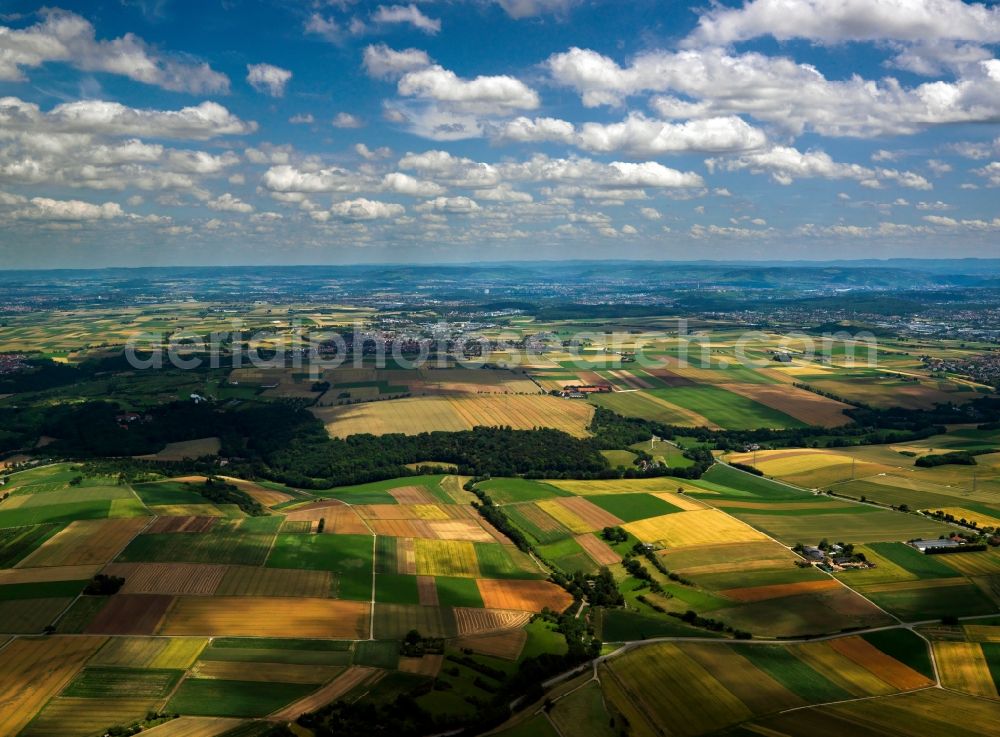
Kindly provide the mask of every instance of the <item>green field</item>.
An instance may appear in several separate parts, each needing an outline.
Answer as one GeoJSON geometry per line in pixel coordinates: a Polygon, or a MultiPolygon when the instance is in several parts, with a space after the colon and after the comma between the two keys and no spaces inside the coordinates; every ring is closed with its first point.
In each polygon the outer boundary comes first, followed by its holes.
{"type": "Polygon", "coordinates": [[[843,689],[796,657],[782,646],[763,645],[765,646],[748,646],[740,648],[739,652],[756,666],[794,693],[809,703],[817,703],[842,700],[851,698],[851,694],[843,689]]]}
{"type": "Polygon", "coordinates": [[[330,534],[314,535],[278,534],[266,563],[269,568],[295,568],[332,571],[337,579],[337,596],[344,599],[369,600],[371,595],[373,556],[372,551],[372,537],[365,535],[334,535],[330,534]]]}
{"type": "Polygon", "coordinates": [[[543,529],[525,515],[531,513],[531,510],[535,509],[533,503],[522,504],[513,504],[504,507],[504,511],[514,524],[538,543],[543,545],[556,542],[571,536],[570,530],[553,520],[550,529],[543,529]],[[523,506],[528,512],[522,511],[523,506]]]}
{"type": "Polygon", "coordinates": [[[77,675],[61,695],[69,697],[94,698],[145,698],[156,699],[164,697],[173,689],[183,674],[182,670],[144,669],[121,667],[87,667],[77,675]]]}
{"type": "Polygon", "coordinates": [[[480,572],[483,578],[504,579],[529,579],[546,577],[547,573],[539,568],[537,564],[526,554],[512,545],[504,545],[496,543],[486,543],[478,542],[474,544],[480,572]]]}
{"type": "Polygon", "coordinates": [[[605,642],[619,642],[658,637],[722,637],[712,632],[692,627],[673,617],[657,616],[618,609],[604,610],[600,630],[602,638],[605,642]]]}
{"type": "Polygon", "coordinates": [[[384,574],[380,573],[376,575],[375,596],[377,602],[404,604],[419,604],[419,597],[416,576],[401,574],[384,574]]]}
{"type": "Polygon", "coordinates": [[[880,543],[876,542],[869,545],[872,550],[919,578],[935,579],[959,576],[960,574],[935,555],[927,555],[909,545],[902,543],[880,543]]]}
{"type": "Polygon", "coordinates": [[[813,496],[810,492],[742,471],[721,463],[716,463],[700,479],[713,485],[713,489],[725,496],[727,489],[736,490],[736,499],[748,496],[756,497],[762,500],[784,500],[800,498],[809,498],[813,496]]]}
{"type": "Polygon", "coordinates": [[[650,390],[650,394],[697,413],[721,427],[734,430],[766,427],[775,428],[788,428],[805,427],[804,423],[788,415],[742,396],[711,385],[698,385],[696,386],[682,386],[650,390]]]}
{"type": "Polygon", "coordinates": [[[437,576],[435,581],[439,603],[442,606],[469,607],[483,607],[483,602],[475,579],[455,577],[437,576]]]}
{"type": "Polygon", "coordinates": [[[569,574],[579,571],[586,573],[596,573],[599,567],[594,561],[572,537],[567,537],[559,541],[538,547],[538,552],[548,562],[569,574]]]}
{"type": "Polygon", "coordinates": [[[262,717],[306,695],[315,689],[316,685],[205,679],[187,679],[180,686],[167,704],[167,710],[187,715],[238,717],[262,717]]]}
{"type": "Polygon", "coordinates": [[[359,641],[355,647],[353,664],[390,669],[396,668],[400,657],[399,652],[400,646],[398,642],[394,640],[359,641]]]}
{"type": "Polygon", "coordinates": [[[641,391],[596,394],[591,395],[588,400],[595,405],[606,408],[624,416],[646,419],[670,425],[683,426],[688,426],[692,425],[689,414],[668,406],[654,400],[641,391]]]}
{"type": "Polygon", "coordinates": [[[73,597],[82,592],[87,583],[84,579],[76,581],[63,581],[41,582],[0,585],[0,601],[23,599],[38,599],[54,597],[73,597]]]}
{"type": "Polygon", "coordinates": [[[48,524],[14,528],[0,529],[0,568],[12,567],[32,552],[62,528],[62,525],[54,524],[48,524]]]}
{"type": "Polygon", "coordinates": [[[179,482],[165,481],[161,482],[135,484],[133,487],[136,493],[143,502],[148,505],[205,504],[209,502],[190,484],[179,482]]]}
{"type": "Polygon", "coordinates": [[[375,565],[375,569],[378,574],[395,574],[397,571],[397,546],[395,537],[381,535],[376,538],[375,565]]]}
{"type": "Polygon", "coordinates": [[[883,652],[930,679],[934,679],[934,670],[931,660],[929,645],[923,638],[906,628],[900,628],[862,634],[864,639],[883,652]]]}
{"type": "Polygon", "coordinates": [[[587,500],[614,515],[627,522],[668,514],[681,511],[681,509],[657,497],[642,493],[627,494],[587,495],[587,500]]]}
{"type": "Polygon", "coordinates": [[[916,538],[938,537],[951,531],[947,526],[917,515],[871,508],[869,513],[780,514],[758,513],[754,510],[729,510],[732,515],[787,544],[815,544],[824,539],[854,543],[867,543],[889,541],[904,541],[916,538]]]}
{"type": "Polygon", "coordinates": [[[497,505],[558,497],[572,496],[569,493],[543,482],[526,479],[505,477],[505,478],[490,479],[479,483],[477,488],[487,493],[497,505]]]}
{"type": "Polygon", "coordinates": [[[398,478],[358,485],[312,491],[316,496],[341,499],[351,504],[397,504],[395,499],[388,491],[394,489],[407,486],[417,486],[426,490],[441,503],[453,503],[451,499],[445,494],[440,485],[444,475],[427,475],[398,478]]]}
{"type": "Polygon", "coordinates": [[[994,613],[998,611],[997,605],[976,586],[970,583],[958,586],[950,586],[945,589],[927,588],[918,587],[888,592],[876,592],[866,591],[864,595],[879,606],[905,621],[911,622],[937,619],[946,616],[974,616],[994,613]]]}
{"type": "MultiPolygon", "coordinates": [[[[122,562],[176,562],[223,563],[238,565],[260,565],[264,563],[275,537],[273,533],[249,532],[237,525],[236,521],[219,521],[211,531],[202,533],[165,533],[141,534],[132,541],[119,557],[122,562]]],[[[307,537],[290,535],[282,537],[307,537]]]]}

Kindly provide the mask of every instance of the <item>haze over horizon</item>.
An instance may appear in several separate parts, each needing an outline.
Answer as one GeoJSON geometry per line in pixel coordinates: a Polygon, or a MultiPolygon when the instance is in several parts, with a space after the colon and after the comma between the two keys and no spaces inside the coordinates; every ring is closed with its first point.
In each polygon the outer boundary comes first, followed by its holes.
{"type": "Polygon", "coordinates": [[[475,0],[413,3],[238,1],[197,3],[174,0],[106,0],[99,2],[9,2],[0,22],[0,268],[385,263],[467,263],[530,260],[805,261],[996,256],[1000,221],[995,192],[1000,183],[1000,6],[956,0],[758,0],[718,3],[613,3],[600,0],[475,0]]]}

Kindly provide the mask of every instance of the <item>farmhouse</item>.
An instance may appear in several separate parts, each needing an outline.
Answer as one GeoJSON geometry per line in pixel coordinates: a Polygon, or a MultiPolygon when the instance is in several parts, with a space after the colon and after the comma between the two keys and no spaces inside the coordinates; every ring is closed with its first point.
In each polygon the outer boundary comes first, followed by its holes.
{"type": "Polygon", "coordinates": [[[945,539],[920,539],[911,541],[909,544],[919,550],[920,552],[925,553],[930,549],[951,548],[958,547],[965,543],[955,539],[949,538],[945,539]]]}
{"type": "Polygon", "coordinates": [[[563,397],[574,398],[585,398],[586,395],[598,393],[609,393],[613,391],[613,387],[609,384],[597,384],[595,385],[571,385],[565,386],[559,394],[563,397]]]}
{"type": "Polygon", "coordinates": [[[823,561],[826,557],[824,551],[817,547],[809,546],[805,546],[803,550],[805,557],[811,560],[823,561]]]}

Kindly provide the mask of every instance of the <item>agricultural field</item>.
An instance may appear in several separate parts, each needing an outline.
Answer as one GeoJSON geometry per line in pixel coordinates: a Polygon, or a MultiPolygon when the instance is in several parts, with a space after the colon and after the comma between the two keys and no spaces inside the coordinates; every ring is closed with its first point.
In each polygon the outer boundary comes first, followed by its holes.
{"type": "Polygon", "coordinates": [[[795,737],[827,729],[863,737],[879,737],[886,734],[893,734],[902,737],[923,737],[933,731],[942,730],[960,737],[975,737],[983,733],[983,725],[995,723],[1000,716],[1000,704],[947,690],[937,689],[925,689],[916,692],[842,704],[824,705],[750,723],[743,727],[741,734],[765,734],[774,737],[795,737]],[[955,719],[956,714],[962,714],[962,720],[955,719]]]}
{"type": "MultiPolygon", "coordinates": [[[[948,433],[877,445],[836,446],[851,421],[849,399],[878,407],[930,408],[936,400],[972,401],[983,389],[943,376],[913,381],[852,366],[838,353],[826,364],[796,356],[788,364],[771,359],[788,336],[765,332],[749,350],[763,366],[733,364],[738,332],[700,323],[713,337],[684,366],[675,317],[601,321],[580,360],[565,345],[580,325],[519,315],[500,318],[487,335],[548,341],[527,366],[513,366],[514,350],[490,355],[490,369],[375,367],[370,360],[313,375],[296,368],[211,370],[192,376],[124,371],[47,391],[46,403],[90,401],[114,392],[123,409],[149,412],[196,392],[210,398],[212,413],[303,406],[342,447],[362,447],[352,435],[466,430],[478,426],[558,429],[591,442],[586,447],[609,471],[578,473],[542,463],[520,477],[489,475],[472,462],[435,462],[435,452],[378,465],[370,457],[335,458],[324,445],[315,472],[298,473],[306,443],[265,463],[252,429],[202,431],[122,461],[123,474],[60,462],[9,474],[0,505],[0,734],[91,736],[162,710],[182,715],[152,728],[153,735],[250,737],[342,698],[357,704],[392,704],[402,694],[433,713],[472,719],[506,697],[506,678],[566,655],[573,621],[604,642],[596,681],[585,674],[551,689],[552,709],[539,701],[497,734],[614,737],[628,724],[633,735],[826,733],[825,718],[846,734],[883,734],[895,726],[875,705],[898,717],[901,733],[935,708],[962,710],[950,733],[963,734],[965,718],[995,719],[1000,657],[1000,552],[925,556],[903,542],[996,525],[1000,515],[1000,431],[948,424],[948,433]],[[852,543],[875,567],[831,573],[807,562],[790,548],[823,540],[852,543]],[[210,500],[199,488],[215,471],[262,508],[210,500]],[[691,429],[619,424],[606,436],[591,421],[600,406],[630,418],[691,429]],[[957,450],[976,452],[976,464],[919,468],[916,459],[957,450]],[[412,632],[445,641],[424,657],[404,657],[399,643],[412,632]],[[609,384],[612,389],[581,400],[547,395],[578,384],[609,384]],[[125,579],[115,594],[80,593],[97,573],[125,579]],[[702,474],[697,456],[684,449],[708,449],[721,461],[702,474]],[[595,600],[609,579],[624,603],[599,605],[595,600]],[[632,350],[649,352],[659,363],[628,362],[632,350]],[[965,527],[932,519],[919,510],[950,515],[965,527]],[[763,477],[737,470],[728,463],[754,464],[763,477]],[[229,450],[245,439],[250,462],[229,450]],[[720,430],[768,432],[720,435],[720,430]]],[[[138,307],[129,313],[136,325],[198,330],[221,322],[206,306],[175,305],[177,315],[138,307]]],[[[92,328],[67,312],[79,335],[60,342],[59,355],[71,366],[94,336],[115,337],[110,311],[92,328]]],[[[315,327],[353,318],[399,320],[396,311],[300,310],[315,327]]],[[[296,334],[286,309],[260,304],[253,318],[285,335],[296,334]]],[[[893,371],[921,372],[921,362],[902,343],[885,357],[893,371]]],[[[40,342],[22,330],[18,341],[40,342]]]]}
{"type": "Polygon", "coordinates": [[[574,403],[549,396],[497,395],[493,396],[435,396],[406,398],[383,402],[370,402],[345,406],[315,408],[314,414],[323,421],[332,437],[344,437],[361,433],[380,435],[399,432],[410,434],[431,431],[454,431],[467,430],[477,426],[507,426],[517,429],[547,427],[561,430],[578,437],[586,436],[593,409],[585,403],[574,403]]]}
{"type": "Polygon", "coordinates": [[[603,695],[611,706],[627,716],[639,733],[656,734],[657,725],[670,723],[672,735],[701,735],[763,715],[820,703],[894,694],[932,686],[932,681],[858,637],[846,637],[826,642],[794,645],[745,645],[697,643],[662,643],[642,646],[611,658],[600,666],[603,695]]]}

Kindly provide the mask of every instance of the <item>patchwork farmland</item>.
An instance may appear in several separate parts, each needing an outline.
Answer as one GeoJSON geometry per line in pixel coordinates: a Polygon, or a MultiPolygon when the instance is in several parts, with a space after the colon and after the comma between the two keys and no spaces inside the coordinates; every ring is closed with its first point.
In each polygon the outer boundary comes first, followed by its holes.
{"type": "MultiPolygon", "coordinates": [[[[945,706],[982,720],[996,717],[1000,599],[1000,558],[995,547],[949,555],[925,555],[906,542],[983,530],[999,520],[1000,432],[971,427],[890,443],[823,447],[851,427],[855,406],[800,386],[844,379],[845,368],[803,364],[724,368],[734,343],[720,339],[695,365],[679,366],[672,337],[650,342],[659,365],[637,366],[595,342],[582,369],[560,348],[527,367],[476,370],[351,368],[329,370],[316,383],[291,370],[232,373],[204,385],[233,402],[302,402],[340,447],[363,448],[368,433],[392,448],[398,436],[478,427],[554,428],[583,441],[603,470],[565,470],[565,457],[492,474],[446,453],[393,458],[390,473],[358,452],[345,466],[297,475],[243,464],[225,430],[200,433],[132,459],[126,474],[99,463],[60,463],[10,473],[0,503],[0,659],[0,689],[8,706],[0,732],[97,736],[111,727],[141,725],[154,735],[257,735],[306,715],[294,728],[305,737],[309,716],[332,702],[393,705],[402,693],[421,709],[462,723],[511,698],[526,677],[540,682],[596,655],[597,665],[548,688],[551,709],[538,700],[497,734],[617,734],[609,725],[627,725],[634,735],[787,734],[821,731],[827,719],[849,730],[886,731],[886,714],[927,713],[945,706]],[[976,465],[918,465],[917,459],[963,449],[975,453],[976,465]],[[747,438],[790,437],[800,431],[804,442],[753,448],[747,438]],[[571,399],[557,394],[580,384],[612,387],[571,399]],[[95,584],[98,574],[124,580],[112,594],[95,584]],[[638,421],[607,420],[603,407],[638,421]],[[822,561],[806,551],[825,542],[822,561]],[[351,475],[331,484],[326,473],[351,475]]],[[[930,397],[924,384],[906,394],[915,402],[930,397]]],[[[862,391],[888,390],[890,382],[871,380],[862,391]]],[[[292,470],[299,461],[290,451],[279,461],[292,470]]],[[[628,342],[629,326],[611,333],[628,342]]]]}

